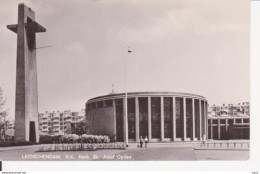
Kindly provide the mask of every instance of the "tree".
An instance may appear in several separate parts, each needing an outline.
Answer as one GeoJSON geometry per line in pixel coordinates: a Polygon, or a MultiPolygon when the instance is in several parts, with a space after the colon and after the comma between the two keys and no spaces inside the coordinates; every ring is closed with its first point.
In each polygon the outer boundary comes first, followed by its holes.
{"type": "Polygon", "coordinates": [[[49,135],[53,135],[55,132],[54,133],[54,128],[52,124],[48,129],[48,133],[49,135]]]}
{"type": "Polygon", "coordinates": [[[7,121],[5,120],[7,115],[7,113],[5,109],[4,111],[4,107],[6,100],[3,96],[3,91],[1,87],[0,88],[0,141],[5,141],[5,132],[7,125],[7,121]]]}
{"type": "Polygon", "coordinates": [[[3,91],[1,87],[0,88],[0,118],[6,116],[6,113],[3,107],[4,107],[6,100],[7,99],[4,99],[3,95],[3,91]]]}
{"type": "Polygon", "coordinates": [[[83,149],[82,136],[83,134],[87,133],[87,122],[86,121],[82,121],[76,124],[75,125],[75,133],[80,137],[81,145],[81,149],[83,149]]]}

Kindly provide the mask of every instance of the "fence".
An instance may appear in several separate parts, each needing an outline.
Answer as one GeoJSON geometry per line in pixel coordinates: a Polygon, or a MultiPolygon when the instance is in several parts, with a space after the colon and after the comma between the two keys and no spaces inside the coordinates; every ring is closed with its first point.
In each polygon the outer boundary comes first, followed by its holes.
{"type": "Polygon", "coordinates": [[[126,149],[127,145],[123,143],[117,144],[108,143],[102,144],[92,144],[82,143],[84,144],[77,143],[74,143],[70,144],[54,144],[42,146],[38,149],[39,152],[56,151],[90,151],[102,149],[126,149]]]}
{"type": "Polygon", "coordinates": [[[220,149],[225,150],[223,149],[228,149],[233,150],[231,149],[238,150],[249,150],[250,148],[250,143],[248,142],[203,142],[205,143],[200,143],[200,146],[194,149],[220,149]]]}

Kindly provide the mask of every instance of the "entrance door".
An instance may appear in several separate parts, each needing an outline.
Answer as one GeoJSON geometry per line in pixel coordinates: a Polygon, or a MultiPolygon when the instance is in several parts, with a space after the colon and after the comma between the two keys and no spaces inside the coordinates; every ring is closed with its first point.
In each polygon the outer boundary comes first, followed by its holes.
{"type": "Polygon", "coordinates": [[[34,121],[30,121],[29,134],[29,141],[32,142],[36,142],[36,135],[35,126],[35,122],[34,121]]]}

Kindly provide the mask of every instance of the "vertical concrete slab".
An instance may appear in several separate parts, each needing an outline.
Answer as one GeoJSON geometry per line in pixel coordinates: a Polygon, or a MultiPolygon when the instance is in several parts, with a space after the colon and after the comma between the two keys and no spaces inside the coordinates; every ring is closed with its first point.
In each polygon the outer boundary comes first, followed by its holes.
{"type": "Polygon", "coordinates": [[[195,101],[193,97],[192,99],[192,139],[194,142],[195,138],[195,101]]]}
{"type": "Polygon", "coordinates": [[[135,122],[136,128],[136,142],[139,142],[139,101],[138,97],[135,97],[135,118],[136,124],[135,122]]]}
{"type": "Polygon", "coordinates": [[[183,140],[186,141],[186,136],[187,138],[186,133],[186,126],[187,128],[186,119],[186,99],[187,98],[183,97],[183,140]]]}
{"type": "Polygon", "coordinates": [[[202,140],[202,113],[201,100],[199,100],[199,124],[200,122],[199,129],[199,140],[202,140]]]}
{"type": "Polygon", "coordinates": [[[151,98],[149,95],[148,100],[148,137],[151,142],[152,137],[152,133],[151,118],[151,98]]]}
{"type": "Polygon", "coordinates": [[[116,130],[116,125],[117,127],[116,122],[116,106],[115,99],[111,100],[113,101],[113,112],[114,120],[113,118],[114,122],[114,129],[113,133],[114,131],[115,141],[117,141],[116,138],[117,133],[116,130]]]}
{"type": "Polygon", "coordinates": [[[213,124],[212,126],[213,123],[211,118],[210,121],[210,125],[211,133],[210,138],[213,139],[213,124]]]}
{"type": "Polygon", "coordinates": [[[220,126],[220,119],[218,119],[218,138],[219,140],[221,136],[220,133],[221,135],[220,126]]]}
{"type": "Polygon", "coordinates": [[[173,110],[173,116],[172,114],[173,120],[172,118],[173,122],[173,141],[176,141],[176,98],[174,97],[171,99],[173,100],[172,104],[173,110]]]}
{"type": "Polygon", "coordinates": [[[228,132],[228,119],[225,119],[225,122],[226,132],[228,132]]]}
{"type": "Polygon", "coordinates": [[[127,101],[125,97],[123,100],[123,126],[124,124],[123,132],[124,142],[127,142],[128,140],[128,127],[127,118],[128,120],[127,116],[126,111],[127,113],[127,101]]]}
{"type": "Polygon", "coordinates": [[[204,102],[204,125],[205,139],[207,138],[208,140],[208,130],[207,132],[208,128],[208,124],[206,123],[208,123],[207,114],[207,107],[206,109],[207,105],[205,100],[204,102]]]}
{"type": "Polygon", "coordinates": [[[161,109],[161,141],[164,141],[164,98],[162,97],[160,97],[161,109]]]}

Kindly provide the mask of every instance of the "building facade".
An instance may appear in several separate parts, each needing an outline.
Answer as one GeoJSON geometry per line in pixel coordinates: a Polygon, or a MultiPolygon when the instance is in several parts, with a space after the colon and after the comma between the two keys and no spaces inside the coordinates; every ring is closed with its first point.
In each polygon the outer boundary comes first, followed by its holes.
{"type": "Polygon", "coordinates": [[[238,103],[237,105],[229,104],[227,105],[223,104],[222,106],[218,106],[212,105],[214,106],[209,107],[208,116],[208,138],[211,139],[218,140],[239,139],[250,139],[250,103],[248,102],[242,102],[244,103],[238,103]]]}
{"type": "Polygon", "coordinates": [[[250,118],[248,117],[209,117],[208,120],[208,137],[209,139],[220,140],[239,139],[250,139],[250,118]]]}
{"type": "Polygon", "coordinates": [[[68,133],[68,134],[73,132],[72,131],[71,125],[75,125],[75,124],[85,120],[85,111],[84,109],[79,112],[73,112],[69,110],[62,112],[59,111],[55,112],[56,111],[50,112],[46,111],[45,113],[39,113],[39,123],[40,135],[62,135],[68,133]]]}
{"type": "Polygon", "coordinates": [[[236,104],[238,105],[228,104],[224,104],[221,106],[216,106],[214,105],[209,107],[208,112],[209,117],[249,117],[250,115],[250,103],[248,102],[243,102],[241,103],[236,104]]]}
{"type": "Polygon", "coordinates": [[[165,141],[194,141],[201,140],[206,137],[208,129],[207,112],[208,104],[205,97],[197,95],[184,93],[164,92],[139,92],[135,93],[128,93],[126,102],[125,93],[113,94],[92,98],[86,102],[86,113],[89,124],[89,130],[91,134],[99,134],[108,135],[116,141],[122,142],[127,140],[138,142],[140,136],[144,137],[147,136],[150,142],[165,141]],[[126,114],[126,109],[127,111],[127,117],[126,114]]]}

